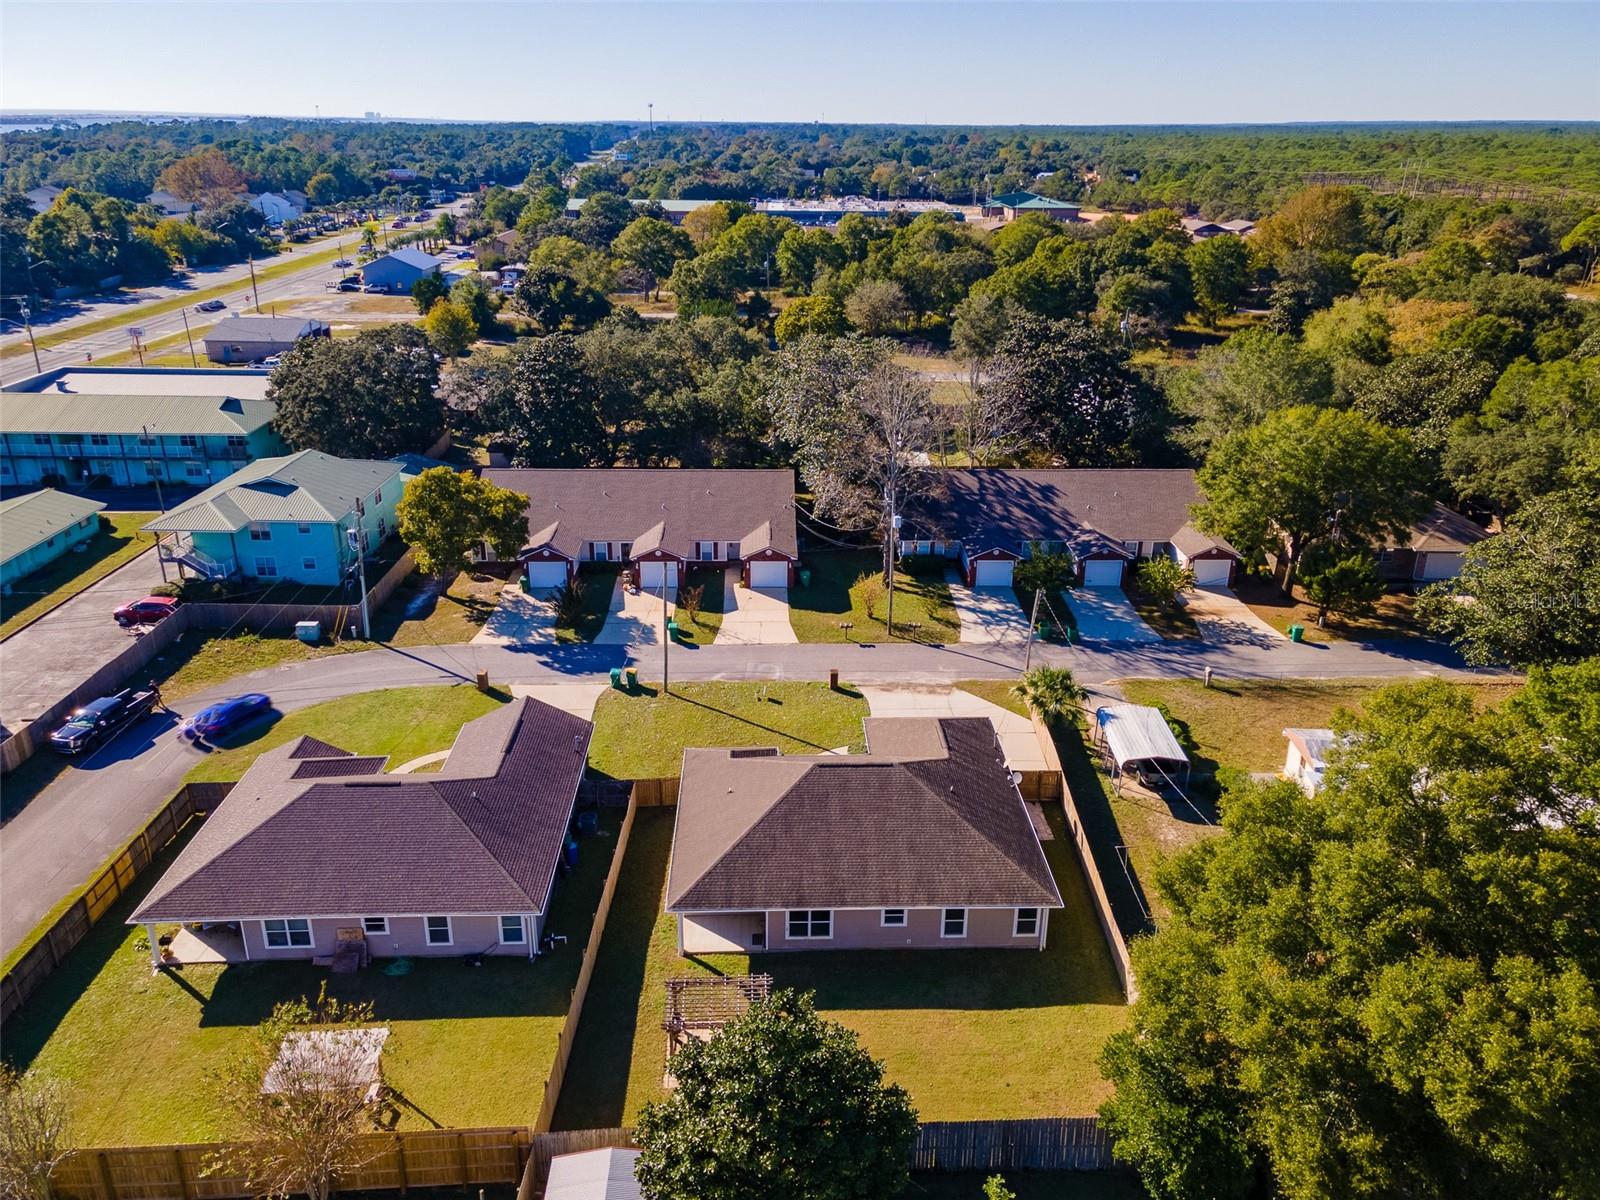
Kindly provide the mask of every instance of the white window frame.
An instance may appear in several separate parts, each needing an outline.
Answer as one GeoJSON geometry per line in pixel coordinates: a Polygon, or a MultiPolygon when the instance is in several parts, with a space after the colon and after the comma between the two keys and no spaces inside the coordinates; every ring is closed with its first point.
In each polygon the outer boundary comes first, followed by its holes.
{"type": "Polygon", "coordinates": [[[968,929],[968,908],[951,908],[941,909],[941,938],[953,940],[966,939],[968,929]],[[953,933],[949,931],[952,914],[959,914],[960,928],[959,932],[953,933]]]}
{"type": "Polygon", "coordinates": [[[262,919],[263,944],[269,949],[291,949],[314,948],[314,935],[309,917],[262,919]],[[304,942],[297,942],[295,937],[303,933],[304,942]],[[281,942],[274,942],[275,935],[282,938],[281,942]],[[278,930],[271,929],[273,925],[281,926],[278,930]],[[296,925],[304,928],[291,928],[296,925]]]}
{"type": "Polygon", "coordinates": [[[302,535],[310,534],[311,530],[311,526],[310,523],[304,522],[297,523],[297,532],[302,535]]]}
{"type": "Polygon", "coordinates": [[[1018,907],[1014,912],[1013,937],[1037,937],[1041,924],[1041,910],[1037,907],[1018,907]],[[1028,914],[1028,918],[1032,923],[1032,928],[1027,930],[1022,929],[1024,914],[1028,914]]]}
{"type": "Polygon", "coordinates": [[[527,931],[522,915],[504,914],[499,917],[500,925],[500,943],[507,945],[527,945],[527,931]],[[514,925],[515,937],[508,937],[509,925],[514,925]]]}
{"type": "Polygon", "coordinates": [[[249,537],[252,542],[272,541],[272,534],[270,524],[257,522],[249,525],[249,537]]]}
{"type": "Polygon", "coordinates": [[[254,575],[259,578],[279,578],[275,556],[256,556],[254,560],[255,570],[254,575]]]}
{"type": "Polygon", "coordinates": [[[185,461],[185,473],[187,477],[202,478],[205,474],[205,468],[203,463],[192,461],[185,461]]]}
{"type": "Polygon", "coordinates": [[[389,918],[385,916],[369,916],[362,918],[362,924],[363,932],[368,935],[389,935],[389,918]]]}
{"type": "Polygon", "coordinates": [[[437,915],[424,916],[424,924],[425,944],[429,946],[453,946],[453,921],[449,915],[437,915]],[[434,930],[433,921],[444,921],[444,929],[445,937],[443,941],[434,939],[434,930]]]}
{"type": "Polygon", "coordinates": [[[383,496],[381,487],[372,493],[372,502],[376,504],[382,503],[383,496]]]}
{"type": "Polygon", "coordinates": [[[880,927],[887,928],[906,928],[908,924],[908,910],[904,908],[885,908],[880,911],[880,927]],[[891,914],[898,914],[898,920],[891,920],[891,914]]]}
{"type": "Polygon", "coordinates": [[[199,438],[195,435],[179,435],[179,444],[180,448],[189,448],[193,449],[199,447],[199,438]]]}
{"type": "Polygon", "coordinates": [[[787,940],[832,940],[833,910],[786,910],[785,931],[787,940]],[[819,915],[826,929],[825,933],[815,933],[819,915]],[[807,932],[798,934],[794,932],[798,918],[807,932]]]}
{"type": "Polygon", "coordinates": [[[697,545],[697,561],[706,562],[716,561],[717,543],[700,541],[697,545]]]}
{"type": "Polygon", "coordinates": [[[307,571],[313,571],[317,570],[317,561],[315,557],[311,556],[302,556],[302,570],[307,571]]]}
{"type": "Polygon", "coordinates": [[[37,433],[33,435],[33,444],[47,447],[52,445],[52,439],[50,434],[39,434],[37,433]]]}
{"type": "Polygon", "coordinates": [[[597,562],[610,562],[610,542],[598,541],[591,541],[590,546],[590,552],[591,560],[597,562]]]}

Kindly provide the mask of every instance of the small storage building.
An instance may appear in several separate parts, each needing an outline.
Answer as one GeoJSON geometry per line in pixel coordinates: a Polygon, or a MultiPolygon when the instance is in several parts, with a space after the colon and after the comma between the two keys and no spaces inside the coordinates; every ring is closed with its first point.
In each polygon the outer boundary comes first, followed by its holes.
{"type": "Polygon", "coordinates": [[[300,339],[307,337],[331,337],[331,328],[326,322],[309,318],[262,316],[230,316],[217,324],[203,338],[208,359],[220,363],[242,363],[255,362],[292,349],[300,339]]]}

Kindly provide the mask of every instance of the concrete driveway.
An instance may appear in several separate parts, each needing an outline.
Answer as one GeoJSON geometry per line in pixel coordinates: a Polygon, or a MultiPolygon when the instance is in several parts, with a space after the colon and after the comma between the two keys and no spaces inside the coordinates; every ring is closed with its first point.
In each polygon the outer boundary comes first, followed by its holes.
{"type": "Polygon", "coordinates": [[[755,589],[747,588],[740,583],[738,571],[730,569],[724,573],[724,594],[722,623],[713,644],[765,645],[770,644],[794,644],[799,642],[790,622],[787,588],[755,589]]]}
{"type": "Polygon", "coordinates": [[[996,645],[1007,643],[1020,645],[1028,639],[1029,617],[1022,609],[1011,587],[969,588],[955,572],[948,572],[946,578],[953,605],[957,612],[960,624],[959,642],[965,643],[996,645]]]}
{"type": "Polygon", "coordinates": [[[961,689],[917,687],[880,687],[864,686],[859,689],[868,702],[870,715],[874,717],[987,717],[997,729],[1009,769],[1024,772],[1046,771],[1049,767],[1030,720],[961,689]]]}
{"type": "Polygon", "coordinates": [[[510,585],[502,590],[499,602],[481,629],[471,640],[471,645],[511,645],[546,644],[555,642],[556,613],[550,598],[554,590],[541,589],[533,594],[525,594],[518,585],[510,585]]]}
{"type": "Polygon", "coordinates": [[[1200,587],[1183,594],[1182,602],[1198,627],[1203,640],[1213,645],[1271,647],[1287,641],[1285,636],[1258,616],[1227,587],[1200,587]]]}
{"type": "Polygon", "coordinates": [[[1064,595],[1077,623],[1079,636],[1086,642],[1121,642],[1150,643],[1163,641],[1162,637],[1140,618],[1134,607],[1120,588],[1070,588],[1064,595]]]}
{"type": "Polygon", "coordinates": [[[620,575],[614,587],[606,621],[594,640],[596,645],[659,645],[665,633],[664,624],[675,614],[675,603],[666,601],[664,616],[662,598],[656,593],[640,591],[631,593],[625,589],[620,575]]]}

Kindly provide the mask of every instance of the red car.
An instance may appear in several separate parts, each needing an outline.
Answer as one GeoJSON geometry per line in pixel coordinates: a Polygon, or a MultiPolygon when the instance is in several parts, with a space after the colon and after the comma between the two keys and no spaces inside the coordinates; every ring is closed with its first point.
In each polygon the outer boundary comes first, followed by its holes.
{"type": "Polygon", "coordinates": [[[180,601],[176,598],[151,595],[123,605],[114,610],[113,617],[119,625],[125,627],[142,624],[153,624],[162,620],[171,615],[180,606],[180,601]]]}

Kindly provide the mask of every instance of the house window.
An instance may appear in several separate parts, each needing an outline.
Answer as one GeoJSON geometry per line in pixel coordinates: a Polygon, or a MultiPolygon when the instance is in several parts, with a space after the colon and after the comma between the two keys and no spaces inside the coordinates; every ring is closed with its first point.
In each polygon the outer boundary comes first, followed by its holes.
{"type": "Polygon", "coordinates": [[[317,561],[315,557],[306,556],[302,558],[302,570],[309,572],[315,572],[317,569],[317,561]]]}
{"type": "Polygon", "coordinates": [[[1136,540],[1122,542],[1123,547],[1136,557],[1141,553],[1141,542],[1136,540]]]}
{"type": "Polygon", "coordinates": [[[14,474],[9,463],[0,462],[0,475],[4,475],[8,476],[14,474]]]}
{"type": "Polygon", "coordinates": [[[905,908],[886,908],[881,911],[880,923],[882,927],[905,927],[907,923],[907,913],[905,908]]]}
{"type": "Polygon", "coordinates": [[[1014,936],[1021,937],[1036,937],[1039,929],[1039,910],[1036,906],[1030,908],[1018,908],[1015,913],[1014,928],[1014,936]]]}
{"type": "Polygon", "coordinates": [[[252,524],[249,528],[249,534],[250,540],[259,542],[272,540],[272,535],[270,526],[265,524],[252,524]]]}
{"type": "Polygon", "coordinates": [[[503,944],[524,944],[526,939],[524,926],[522,918],[517,915],[502,915],[500,919],[500,939],[503,944]]]}
{"type": "Polygon", "coordinates": [[[300,948],[311,947],[313,943],[309,920],[302,918],[291,918],[287,919],[269,919],[262,921],[267,948],[300,948]]]}
{"type": "Polygon", "coordinates": [[[278,575],[275,559],[271,557],[256,557],[254,561],[255,565],[255,576],[272,578],[278,575]]]}
{"type": "Polygon", "coordinates": [[[158,439],[154,436],[145,434],[141,434],[138,440],[139,444],[143,446],[151,446],[156,444],[158,439]]]}
{"type": "Polygon", "coordinates": [[[947,908],[943,910],[941,936],[945,938],[962,938],[966,937],[967,917],[967,910],[963,908],[947,908]]]}
{"type": "Polygon", "coordinates": [[[198,462],[188,461],[185,465],[186,474],[190,477],[195,478],[203,477],[205,472],[204,465],[198,462]]]}
{"type": "Polygon", "coordinates": [[[184,448],[195,448],[199,445],[197,436],[193,435],[179,435],[179,445],[184,448]]]}
{"type": "Polygon", "coordinates": [[[622,542],[620,548],[620,558],[625,561],[631,557],[633,545],[633,542],[622,542]]]}
{"type": "Polygon", "coordinates": [[[377,522],[377,529],[380,541],[387,537],[387,527],[385,519],[380,516],[377,522]]]}
{"type": "Polygon", "coordinates": [[[363,917],[362,924],[364,933],[371,935],[387,935],[389,930],[387,917],[379,916],[363,917]]]}
{"type": "Polygon", "coordinates": [[[36,445],[51,446],[51,437],[47,434],[34,434],[33,440],[36,445]]]}
{"type": "Polygon", "coordinates": [[[831,910],[790,910],[787,916],[787,937],[792,940],[815,940],[831,938],[831,910]]]}
{"type": "Polygon", "coordinates": [[[45,544],[47,548],[55,546],[55,536],[51,535],[47,540],[45,544]]]}
{"type": "Polygon", "coordinates": [[[297,532],[302,535],[309,534],[311,531],[311,527],[309,523],[302,522],[297,524],[297,532]]]}
{"type": "Polygon", "coordinates": [[[1394,557],[1394,552],[1392,548],[1385,547],[1380,550],[1379,557],[1379,561],[1386,564],[1392,562],[1394,557]]]}
{"type": "Polygon", "coordinates": [[[429,945],[451,945],[453,941],[451,925],[451,919],[447,916],[426,916],[425,920],[426,930],[426,940],[429,945]]]}
{"type": "Polygon", "coordinates": [[[1170,559],[1175,557],[1173,546],[1171,542],[1155,542],[1152,547],[1152,557],[1162,556],[1170,559]]]}
{"type": "Polygon", "coordinates": [[[699,557],[701,561],[714,561],[716,557],[717,544],[714,542],[699,542],[699,557]]]}
{"type": "Polygon", "coordinates": [[[110,440],[109,435],[101,434],[92,434],[90,437],[90,444],[94,446],[107,447],[110,445],[110,440]]]}
{"type": "Polygon", "coordinates": [[[593,561],[604,562],[609,561],[609,542],[591,542],[591,556],[593,561]]]}
{"type": "Polygon", "coordinates": [[[373,492],[372,497],[373,503],[382,503],[383,494],[381,488],[373,492]]]}

